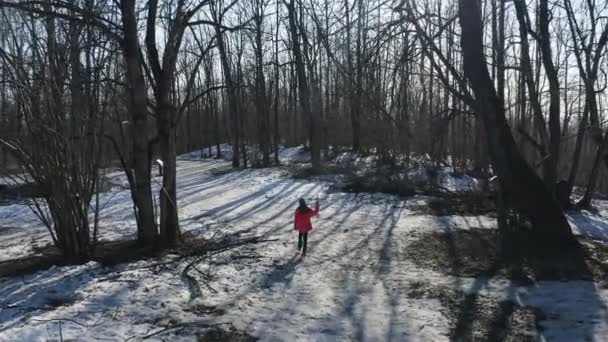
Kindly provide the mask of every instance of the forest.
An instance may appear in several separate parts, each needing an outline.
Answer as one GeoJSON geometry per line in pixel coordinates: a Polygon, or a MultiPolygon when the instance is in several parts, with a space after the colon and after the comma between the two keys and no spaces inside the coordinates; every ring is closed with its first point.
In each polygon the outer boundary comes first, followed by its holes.
{"type": "Polygon", "coordinates": [[[0,341],[116,340],[201,341],[553,341],[604,340],[608,329],[608,2],[589,0],[0,0],[0,341]],[[301,228],[299,214],[304,215],[311,229],[301,228]]]}

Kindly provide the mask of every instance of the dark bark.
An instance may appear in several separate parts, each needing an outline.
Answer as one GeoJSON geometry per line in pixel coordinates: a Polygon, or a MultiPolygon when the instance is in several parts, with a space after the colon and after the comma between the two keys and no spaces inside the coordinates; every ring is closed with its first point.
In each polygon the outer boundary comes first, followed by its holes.
{"type": "MultiPolygon", "coordinates": [[[[279,62],[278,58],[279,54],[279,50],[278,46],[279,40],[279,30],[280,26],[279,21],[279,16],[276,16],[276,25],[274,49],[274,60],[275,64],[274,79],[274,143],[274,161],[275,165],[280,165],[279,154],[280,137],[279,124],[279,107],[280,87],[279,62]]],[[[277,1],[276,6],[276,10],[279,14],[279,2],[277,1]]]]}
{"type": "Polygon", "coordinates": [[[564,0],[564,6],[566,10],[568,22],[574,45],[574,51],[580,76],[584,84],[585,104],[583,118],[579,124],[573,164],[570,173],[568,184],[569,195],[571,195],[579,165],[579,160],[588,121],[591,125],[591,137],[596,146],[596,153],[591,172],[583,198],[579,201],[578,206],[589,206],[594,191],[602,159],[608,168],[608,159],[605,155],[608,147],[608,131],[603,135],[600,127],[597,94],[595,88],[602,58],[605,54],[605,48],[608,43],[608,26],[605,26],[596,42],[596,30],[597,26],[595,9],[595,5],[589,2],[588,10],[593,25],[590,32],[582,32],[576,19],[570,0],[564,0]]]}
{"type": "Polygon", "coordinates": [[[361,148],[361,109],[362,105],[361,97],[363,96],[362,89],[363,68],[362,43],[364,13],[363,10],[363,0],[357,0],[357,10],[358,14],[357,19],[357,32],[356,49],[355,82],[354,90],[351,95],[353,100],[351,104],[353,135],[353,150],[358,152],[361,148]]]}
{"type": "Polygon", "coordinates": [[[258,139],[262,156],[262,165],[266,167],[270,165],[270,126],[268,104],[266,89],[266,81],[263,68],[263,47],[262,36],[264,12],[264,2],[260,0],[255,2],[254,8],[255,14],[254,18],[255,30],[255,42],[254,46],[255,54],[256,81],[255,98],[258,123],[258,139]]]}
{"type": "Polygon", "coordinates": [[[156,105],[156,114],[157,128],[160,156],[163,163],[163,178],[159,196],[160,202],[160,245],[165,246],[172,246],[176,244],[179,237],[179,222],[176,189],[176,128],[178,124],[179,116],[177,115],[176,96],[172,96],[176,83],[176,65],[184,34],[189,19],[194,15],[196,11],[185,11],[183,2],[178,2],[176,12],[166,36],[166,43],[169,48],[164,48],[162,59],[159,55],[156,40],[157,0],[151,0],[148,4],[148,12],[145,42],[147,56],[154,81],[154,93],[156,105]]]}
{"type": "Polygon", "coordinates": [[[305,64],[301,48],[296,13],[295,0],[291,0],[286,4],[288,9],[289,27],[291,38],[292,49],[295,60],[295,64],[300,100],[300,104],[304,117],[309,118],[309,136],[311,147],[312,168],[316,170],[320,169],[320,149],[319,142],[317,137],[316,116],[311,110],[310,103],[310,91],[305,68],[305,64]]]}
{"type": "Polygon", "coordinates": [[[505,110],[500,104],[493,82],[487,69],[483,48],[482,35],[483,29],[479,5],[476,0],[460,0],[459,9],[459,17],[462,30],[462,48],[464,72],[475,95],[478,105],[478,113],[484,124],[490,157],[501,186],[508,197],[510,205],[528,218],[532,224],[534,235],[548,247],[557,248],[571,244],[574,239],[567,220],[554,198],[543,183],[526,162],[518,149],[505,116],[505,110]]]}
{"type": "Polygon", "coordinates": [[[139,48],[137,23],[134,0],[122,0],[121,5],[121,14],[124,38],[121,43],[127,71],[128,95],[128,108],[131,115],[130,132],[132,143],[132,149],[129,170],[124,170],[127,174],[131,190],[131,195],[134,203],[138,228],[138,240],[145,245],[155,244],[158,234],[154,213],[151,186],[151,161],[149,157],[149,138],[148,134],[149,128],[147,106],[147,89],[141,63],[143,56],[139,48]]]}
{"type": "Polygon", "coordinates": [[[224,79],[227,89],[227,95],[230,118],[232,130],[231,134],[232,136],[232,146],[233,150],[232,161],[232,166],[236,168],[240,167],[240,160],[239,156],[240,150],[240,120],[238,110],[238,99],[236,93],[235,84],[233,80],[231,68],[229,61],[229,57],[226,48],[224,38],[224,33],[218,24],[215,29],[217,42],[224,79]]]}
{"type": "Polygon", "coordinates": [[[551,14],[548,7],[548,0],[540,0],[539,5],[539,42],[542,53],[542,60],[546,75],[549,82],[549,93],[550,97],[549,110],[549,136],[548,155],[544,163],[544,182],[553,194],[555,191],[555,186],[557,182],[561,136],[560,113],[561,102],[560,97],[560,86],[558,77],[558,73],[553,61],[551,42],[551,37],[549,31],[549,23],[551,14]]]}
{"type": "MultiPolygon", "coordinates": [[[[536,130],[540,138],[540,143],[545,150],[548,145],[550,139],[546,129],[546,122],[544,118],[536,83],[534,77],[534,73],[530,55],[530,46],[528,38],[528,32],[530,29],[528,21],[528,13],[525,1],[521,0],[515,0],[514,4],[519,25],[520,45],[521,50],[520,57],[522,70],[521,73],[527,87],[529,100],[531,107],[536,130]]],[[[526,93],[522,91],[522,98],[526,93]]]]}
{"type": "Polygon", "coordinates": [[[577,204],[577,206],[582,207],[589,207],[591,204],[592,197],[595,191],[598,176],[602,161],[608,166],[608,160],[605,155],[608,148],[608,131],[607,131],[598,145],[595,155],[594,160],[589,178],[587,184],[584,195],[577,204]]]}

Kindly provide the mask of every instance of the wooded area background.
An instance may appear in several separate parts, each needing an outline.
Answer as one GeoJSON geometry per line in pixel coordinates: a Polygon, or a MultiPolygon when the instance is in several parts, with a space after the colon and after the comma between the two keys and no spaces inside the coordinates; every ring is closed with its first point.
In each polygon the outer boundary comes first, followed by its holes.
{"type": "Polygon", "coordinates": [[[74,256],[83,256],[95,240],[97,225],[88,217],[103,168],[120,162],[129,182],[141,242],[173,245],[179,236],[176,188],[176,155],[200,149],[201,156],[220,157],[220,144],[231,143],[233,167],[263,167],[278,164],[278,146],[304,144],[310,148],[312,167],[318,171],[339,147],[378,155],[382,162],[406,170],[422,158],[436,166],[487,178],[497,174],[508,203],[544,231],[560,231],[556,226],[569,227],[560,209],[568,208],[574,188],[579,190],[575,205],[588,206],[597,190],[607,191],[608,133],[606,122],[608,2],[592,0],[482,0],[441,1],[425,0],[380,1],[372,0],[234,0],[228,1],[136,0],[0,0],[0,160],[5,170],[17,165],[44,189],[46,205],[35,206],[40,217],[45,220],[56,244],[74,256]],[[152,161],[159,158],[164,164],[158,216],[154,209],[151,175],[152,161]]]}

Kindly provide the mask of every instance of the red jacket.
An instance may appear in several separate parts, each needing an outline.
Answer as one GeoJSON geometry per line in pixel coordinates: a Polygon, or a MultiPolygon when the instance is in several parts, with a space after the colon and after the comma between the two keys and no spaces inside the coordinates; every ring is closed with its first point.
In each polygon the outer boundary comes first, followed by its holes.
{"type": "Polygon", "coordinates": [[[318,215],[319,211],[319,205],[317,204],[314,210],[310,210],[305,212],[300,211],[300,208],[296,209],[295,213],[294,226],[294,230],[298,230],[300,234],[301,233],[306,233],[310,232],[313,228],[311,222],[311,217],[318,215]]]}

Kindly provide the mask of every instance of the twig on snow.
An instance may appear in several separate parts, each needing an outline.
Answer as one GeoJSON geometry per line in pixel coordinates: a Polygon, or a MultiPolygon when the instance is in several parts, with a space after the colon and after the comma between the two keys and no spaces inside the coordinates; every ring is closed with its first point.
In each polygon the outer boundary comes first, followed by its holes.
{"type": "Polygon", "coordinates": [[[204,322],[185,322],[181,323],[178,323],[174,325],[164,328],[150,334],[141,337],[142,341],[150,338],[167,332],[173,330],[178,329],[182,329],[190,327],[197,327],[210,328],[216,326],[231,324],[227,322],[225,323],[218,323],[210,325],[204,322]]]}
{"type": "Polygon", "coordinates": [[[193,268],[195,263],[200,260],[196,258],[190,262],[184,269],[181,273],[182,277],[186,280],[188,284],[188,288],[190,292],[190,297],[189,301],[191,302],[198,297],[202,296],[202,291],[198,282],[195,278],[188,273],[191,268],[193,268]]]}
{"type": "Polygon", "coordinates": [[[68,318],[58,318],[54,319],[32,319],[33,321],[42,322],[63,322],[63,321],[72,323],[81,326],[81,327],[90,328],[100,325],[102,323],[88,324],[82,323],[72,319],[68,318]]]}

